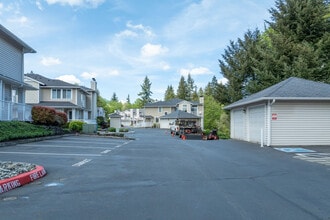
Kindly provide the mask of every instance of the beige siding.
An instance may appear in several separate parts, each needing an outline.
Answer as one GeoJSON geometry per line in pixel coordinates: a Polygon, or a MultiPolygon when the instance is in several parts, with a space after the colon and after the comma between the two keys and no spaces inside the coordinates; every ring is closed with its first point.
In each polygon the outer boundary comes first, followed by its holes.
{"type": "Polygon", "coordinates": [[[26,80],[25,82],[37,89],[38,89],[38,90],[26,90],[25,93],[25,103],[31,104],[35,104],[39,103],[39,87],[39,83],[35,81],[30,80],[26,80]]]}
{"type": "Polygon", "coordinates": [[[285,146],[294,145],[330,145],[330,103],[312,102],[305,103],[303,102],[276,102],[272,107],[272,115],[276,116],[271,121],[271,145],[287,145],[285,146]]]}
{"type": "Polygon", "coordinates": [[[185,111],[189,113],[191,113],[191,104],[192,106],[191,102],[185,101],[183,101],[179,103],[178,110],[185,111]]]}
{"type": "Polygon", "coordinates": [[[51,89],[47,88],[48,89],[41,89],[40,92],[40,101],[51,101],[51,89]]]}
{"type": "Polygon", "coordinates": [[[170,107],[162,107],[160,112],[158,107],[155,108],[145,108],[145,115],[150,115],[154,117],[154,118],[158,117],[159,118],[161,116],[165,115],[165,113],[166,111],[168,115],[169,114],[172,112],[170,107]]]}

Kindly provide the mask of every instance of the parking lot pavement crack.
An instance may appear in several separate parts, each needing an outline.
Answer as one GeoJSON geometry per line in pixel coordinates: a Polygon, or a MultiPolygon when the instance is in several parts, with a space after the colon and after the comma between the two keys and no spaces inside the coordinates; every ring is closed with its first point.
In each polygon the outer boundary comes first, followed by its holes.
{"type": "Polygon", "coordinates": [[[265,174],[261,175],[248,176],[232,177],[228,177],[220,178],[214,179],[218,181],[233,180],[253,180],[258,179],[271,177],[275,177],[282,176],[288,174],[288,172],[284,171],[272,171],[274,172],[269,172],[265,174]]]}

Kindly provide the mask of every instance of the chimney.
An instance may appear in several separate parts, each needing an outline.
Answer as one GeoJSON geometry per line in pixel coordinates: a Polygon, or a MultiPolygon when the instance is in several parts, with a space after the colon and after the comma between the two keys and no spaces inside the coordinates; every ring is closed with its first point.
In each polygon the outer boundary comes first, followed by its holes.
{"type": "Polygon", "coordinates": [[[92,89],[96,91],[97,89],[97,83],[95,79],[96,78],[92,78],[91,85],[91,89],[92,89]]]}

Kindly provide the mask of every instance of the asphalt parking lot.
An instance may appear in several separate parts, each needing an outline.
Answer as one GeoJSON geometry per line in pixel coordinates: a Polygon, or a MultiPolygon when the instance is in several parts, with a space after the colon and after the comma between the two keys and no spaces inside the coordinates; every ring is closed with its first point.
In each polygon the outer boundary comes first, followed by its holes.
{"type": "Polygon", "coordinates": [[[244,142],[229,140],[206,141],[200,140],[182,140],[177,137],[171,137],[167,131],[156,129],[137,129],[132,136],[136,140],[118,139],[80,135],[4,147],[0,147],[0,160],[22,161],[44,166],[48,174],[44,177],[24,186],[0,195],[0,207],[1,217],[5,219],[174,219],[324,219],[330,219],[330,190],[328,186],[330,179],[329,165],[294,158],[300,153],[285,152],[244,142]]]}

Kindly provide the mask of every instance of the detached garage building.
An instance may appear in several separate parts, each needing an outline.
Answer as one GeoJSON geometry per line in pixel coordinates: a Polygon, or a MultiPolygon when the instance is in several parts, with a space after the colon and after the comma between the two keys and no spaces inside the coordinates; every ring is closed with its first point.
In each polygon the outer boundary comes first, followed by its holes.
{"type": "Polygon", "coordinates": [[[231,118],[231,138],[257,143],[264,145],[270,146],[317,145],[330,145],[330,85],[323,83],[311,81],[294,77],[290,78],[252,95],[229,105],[224,108],[230,110],[231,118]]]}

